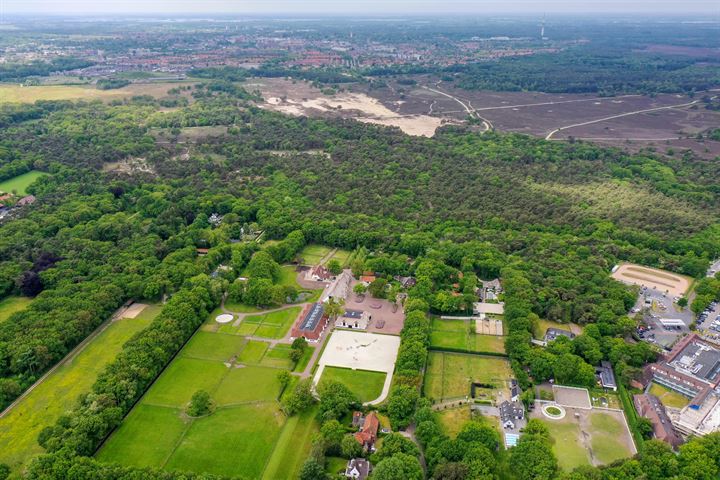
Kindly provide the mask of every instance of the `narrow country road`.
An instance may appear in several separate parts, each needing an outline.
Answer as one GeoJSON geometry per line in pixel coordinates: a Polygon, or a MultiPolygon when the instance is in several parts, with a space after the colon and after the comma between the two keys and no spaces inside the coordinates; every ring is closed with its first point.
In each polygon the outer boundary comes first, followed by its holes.
{"type": "Polygon", "coordinates": [[[694,105],[700,102],[700,100],[695,100],[688,103],[677,105],[666,106],[647,109],[623,113],[598,119],[580,123],[557,128],[549,133],[545,138],[545,140],[552,140],[553,136],[561,131],[564,131],[572,128],[594,124],[606,121],[624,117],[638,114],[677,108],[681,108],[694,105]]]}
{"type": "Polygon", "coordinates": [[[485,129],[484,132],[486,132],[494,129],[492,123],[488,120],[479,115],[474,107],[468,102],[467,104],[458,98],[452,95],[437,89],[426,86],[421,87],[427,90],[444,96],[452,99],[461,105],[470,117],[474,117],[482,120],[485,129]]]}

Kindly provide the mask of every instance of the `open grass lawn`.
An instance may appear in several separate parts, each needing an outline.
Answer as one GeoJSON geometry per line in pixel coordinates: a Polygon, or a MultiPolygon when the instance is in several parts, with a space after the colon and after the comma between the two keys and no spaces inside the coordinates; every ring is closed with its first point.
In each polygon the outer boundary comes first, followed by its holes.
{"type": "Polygon", "coordinates": [[[491,335],[477,335],[474,331],[474,326],[471,320],[446,320],[435,318],[431,322],[431,346],[462,349],[470,351],[500,353],[504,353],[504,337],[491,335]]]}
{"type": "Polygon", "coordinates": [[[238,303],[232,302],[230,301],[226,301],[225,306],[229,311],[236,313],[255,313],[260,312],[263,310],[254,306],[238,303]]]}
{"type": "Polygon", "coordinates": [[[355,370],[344,368],[326,366],[322,374],[320,382],[333,380],[342,383],[346,386],[358,397],[361,402],[365,402],[374,400],[380,396],[386,378],[386,374],[382,372],[375,372],[363,370],[355,370]]]}
{"type": "Polygon", "coordinates": [[[254,315],[245,317],[239,326],[235,327],[231,326],[224,330],[228,333],[232,332],[238,335],[254,336],[272,339],[279,339],[285,336],[301,311],[301,307],[292,307],[281,310],[262,315],[254,315]]]}
{"type": "Polygon", "coordinates": [[[623,442],[617,440],[627,435],[625,426],[621,420],[607,413],[599,412],[594,411],[591,417],[592,432],[591,445],[594,458],[603,464],[609,464],[616,460],[628,457],[632,455],[623,442]]]}
{"type": "Polygon", "coordinates": [[[242,350],[246,340],[242,337],[234,335],[229,335],[200,331],[195,334],[182,351],[181,355],[185,357],[209,360],[228,361],[242,350]]]}
{"type": "Polygon", "coordinates": [[[145,467],[162,465],[188,427],[190,419],[182,416],[182,410],[172,408],[140,404],[133,409],[116,431],[102,447],[97,454],[98,459],[105,462],[117,462],[132,466],[145,467]]]}
{"type": "Polygon", "coordinates": [[[218,406],[234,405],[254,401],[271,401],[276,400],[280,392],[280,385],[277,379],[278,369],[256,366],[244,366],[237,368],[232,368],[214,393],[213,398],[218,406]]]}
{"type": "Polygon", "coordinates": [[[269,344],[265,342],[259,341],[249,341],[238,357],[238,361],[242,363],[255,364],[260,363],[266,352],[268,350],[269,344]]]}
{"type": "Polygon", "coordinates": [[[476,355],[439,352],[430,352],[425,378],[424,390],[426,396],[435,400],[466,397],[470,394],[470,385],[473,381],[491,385],[498,389],[504,390],[507,388],[505,383],[512,375],[508,361],[502,358],[488,357],[476,355]]]}
{"type": "Polygon", "coordinates": [[[328,260],[328,262],[331,260],[336,260],[343,266],[347,266],[347,262],[352,252],[345,250],[338,249],[328,260]]]}
{"type": "Polygon", "coordinates": [[[222,362],[180,357],[173,361],[152,386],[141,402],[147,404],[183,408],[197,390],[203,389],[209,392],[214,391],[229,370],[222,362]]]}
{"type": "Polygon", "coordinates": [[[300,252],[299,257],[303,259],[306,265],[315,265],[319,263],[332,249],[326,246],[312,244],[308,245],[300,252]]]}
{"type": "Polygon", "coordinates": [[[553,441],[553,449],[563,470],[569,471],[579,466],[591,464],[591,452],[587,450],[583,442],[584,437],[590,437],[586,439],[592,452],[592,456],[595,464],[609,464],[618,459],[630,457],[632,454],[626,442],[629,435],[622,420],[607,412],[592,410],[589,414],[589,425],[582,427],[576,419],[569,415],[560,420],[542,420],[549,430],[553,441]]]}
{"type": "Polygon", "coordinates": [[[310,346],[308,345],[305,349],[303,355],[296,366],[294,371],[299,372],[303,372],[309,363],[314,351],[315,347],[310,346]]]}
{"type": "Polygon", "coordinates": [[[319,429],[315,418],[317,414],[317,409],[313,408],[299,415],[289,418],[285,424],[262,476],[263,480],[268,480],[297,478],[300,470],[310,451],[313,436],[319,429]]]}
{"type": "Polygon", "coordinates": [[[0,300],[0,322],[7,320],[11,315],[28,307],[32,301],[32,298],[17,296],[11,296],[0,300]]]}
{"type": "Polygon", "coordinates": [[[232,476],[238,475],[245,478],[260,478],[280,434],[284,418],[275,403],[263,403],[218,409],[210,416],[194,420],[177,447],[163,466],[166,470],[180,470],[211,473],[219,475],[232,476]]]}
{"type": "Polygon", "coordinates": [[[461,429],[463,425],[471,419],[470,410],[469,406],[464,406],[457,408],[451,408],[438,412],[438,416],[443,433],[444,433],[453,439],[461,429]]]}
{"type": "MultiPolygon", "coordinates": [[[[27,193],[26,191],[27,187],[40,177],[49,175],[46,173],[34,170],[23,174],[4,181],[0,182],[0,192],[15,193],[19,196],[23,196],[27,193]]],[[[2,96],[0,93],[0,99],[2,96]]]]}
{"type": "Polygon", "coordinates": [[[686,406],[689,402],[688,398],[659,384],[653,382],[650,389],[649,393],[658,397],[665,407],[677,408],[681,409],[686,406]]]}
{"type": "Polygon", "coordinates": [[[569,471],[579,466],[590,464],[588,454],[579,440],[580,431],[579,426],[573,419],[567,417],[562,420],[543,420],[543,423],[548,427],[553,443],[553,451],[558,460],[560,466],[564,471],[569,471]]]}
{"type": "Polygon", "coordinates": [[[280,273],[280,277],[277,283],[284,286],[290,286],[294,287],[300,291],[302,289],[297,282],[297,278],[298,272],[297,273],[294,266],[286,265],[281,267],[280,273]]]}
{"type": "Polygon", "coordinates": [[[4,417],[0,419],[0,463],[8,463],[15,471],[30,457],[43,452],[37,442],[37,436],[44,427],[53,425],[60,416],[74,405],[79,395],[90,390],[98,375],[116,356],[122,350],[122,345],[136,333],[148,326],[160,311],[160,307],[150,306],[134,319],[123,319],[112,323],[71,360],[63,364],[26,396],[4,417]]]}
{"type": "Polygon", "coordinates": [[[348,460],[341,457],[326,457],[326,466],[325,471],[333,478],[338,478],[339,475],[343,475],[347,467],[348,460]]]}

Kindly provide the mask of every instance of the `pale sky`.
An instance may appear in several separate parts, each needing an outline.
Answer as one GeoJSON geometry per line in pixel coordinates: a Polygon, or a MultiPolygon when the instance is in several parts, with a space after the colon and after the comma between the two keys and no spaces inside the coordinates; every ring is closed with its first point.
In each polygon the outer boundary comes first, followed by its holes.
{"type": "Polygon", "coordinates": [[[352,13],[368,15],[399,14],[405,15],[508,12],[521,13],[528,12],[573,13],[596,12],[686,13],[709,12],[720,15],[720,0],[423,0],[0,0],[0,6],[5,13],[19,12],[40,13],[66,13],[70,14],[87,13],[207,13],[222,12],[244,14],[347,14],[352,13]]]}

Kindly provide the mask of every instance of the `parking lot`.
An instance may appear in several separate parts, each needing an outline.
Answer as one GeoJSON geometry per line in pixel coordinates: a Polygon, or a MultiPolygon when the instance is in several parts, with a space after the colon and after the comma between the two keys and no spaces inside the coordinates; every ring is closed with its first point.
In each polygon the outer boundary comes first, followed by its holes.
{"type": "Polygon", "coordinates": [[[644,322],[650,328],[646,329],[638,328],[638,335],[643,339],[651,343],[657,343],[660,347],[669,348],[678,337],[689,332],[689,326],[694,322],[694,315],[689,307],[681,308],[675,303],[678,299],[665,292],[650,288],[643,287],[633,312],[643,311],[644,322]],[[670,326],[662,322],[673,321],[680,321],[678,326],[670,326]]]}
{"type": "Polygon", "coordinates": [[[697,325],[698,330],[702,332],[707,336],[714,339],[720,338],[720,302],[714,302],[709,305],[710,306],[698,316],[697,325]]]}

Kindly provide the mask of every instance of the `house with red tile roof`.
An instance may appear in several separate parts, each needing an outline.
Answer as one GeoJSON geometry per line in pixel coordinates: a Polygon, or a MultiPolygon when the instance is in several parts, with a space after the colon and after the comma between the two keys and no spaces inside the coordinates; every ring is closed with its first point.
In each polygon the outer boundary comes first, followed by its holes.
{"type": "Polygon", "coordinates": [[[374,444],[377,438],[377,434],[379,426],[379,421],[375,412],[372,412],[366,416],[364,420],[363,425],[360,431],[354,434],[355,439],[363,446],[363,448],[370,451],[374,449],[374,444]]]}

